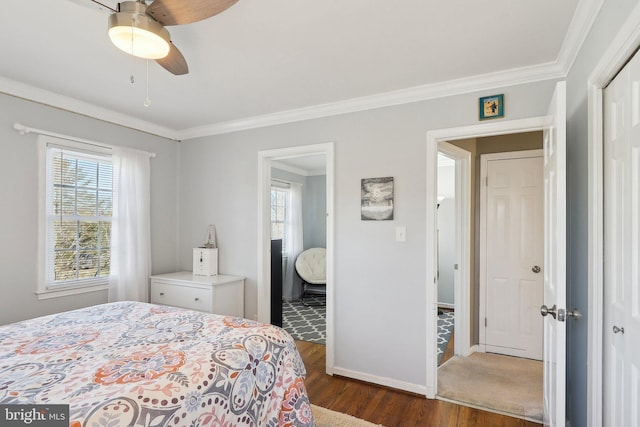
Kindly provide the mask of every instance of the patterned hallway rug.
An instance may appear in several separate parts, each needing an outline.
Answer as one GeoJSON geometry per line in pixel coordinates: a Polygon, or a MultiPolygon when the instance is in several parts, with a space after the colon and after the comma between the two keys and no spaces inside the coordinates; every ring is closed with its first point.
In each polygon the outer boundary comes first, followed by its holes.
{"type": "MultiPolygon", "coordinates": [[[[326,343],[326,306],[306,306],[298,301],[287,302],[283,300],[283,329],[290,333],[294,339],[322,344],[326,343]]],[[[311,298],[308,302],[315,303],[311,298]]]]}
{"type": "Polygon", "coordinates": [[[437,339],[438,365],[439,366],[442,358],[446,349],[454,327],[454,312],[447,312],[438,315],[438,335],[437,339]]]}
{"type": "MultiPolygon", "coordinates": [[[[292,335],[294,339],[316,343],[325,344],[326,338],[326,306],[304,306],[298,301],[287,302],[283,300],[283,328],[292,335]]],[[[454,312],[448,312],[438,316],[438,363],[439,365],[450,338],[454,327],[454,312]]]]}

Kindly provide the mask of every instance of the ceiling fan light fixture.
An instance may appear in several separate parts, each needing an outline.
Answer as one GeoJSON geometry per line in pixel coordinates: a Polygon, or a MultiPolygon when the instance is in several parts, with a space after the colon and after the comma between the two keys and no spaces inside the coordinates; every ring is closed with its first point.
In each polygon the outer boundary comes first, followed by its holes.
{"type": "MultiPolygon", "coordinates": [[[[138,57],[150,59],[158,59],[166,57],[169,53],[170,49],[170,37],[169,33],[162,25],[143,13],[141,14],[134,11],[123,11],[112,14],[109,18],[109,36],[113,44],[120,49],[125,52],[138,57]]],[[[122,4],[129,3],[133,2],[125,2],[122,4]]]]}

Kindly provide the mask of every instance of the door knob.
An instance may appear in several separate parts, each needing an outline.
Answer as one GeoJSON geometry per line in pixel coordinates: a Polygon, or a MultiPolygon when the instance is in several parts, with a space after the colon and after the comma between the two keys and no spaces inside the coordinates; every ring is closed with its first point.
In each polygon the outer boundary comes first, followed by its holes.
{"type": "Polygon", "coordinates": [[[550,308],[549,309],[546,305],[542,305],[540,308],[540,312],[543,317],[547,316],[549,313],[555,320],[556,318],[557,312],[557,308],[555,304],[550,308]]]}
{"type": "Polygon", "coordinates": [[[620,333],[624,334],[624,327],[619,327],[614,325],[613,328],[614,335],[616,333],[620,333]]]}
{"type": "Polygon", "coordinates": [[[541,271],[541,267],[536,265],[532,267],[532,271],[535,273],[539,273],[541,271]]]}

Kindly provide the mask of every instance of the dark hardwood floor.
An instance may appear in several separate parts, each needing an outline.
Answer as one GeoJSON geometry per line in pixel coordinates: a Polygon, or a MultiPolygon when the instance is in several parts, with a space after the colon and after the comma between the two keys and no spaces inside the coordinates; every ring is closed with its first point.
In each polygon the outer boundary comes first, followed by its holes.
{"type": "Polygon", "coordinates": [[[325,375],[325,345],[296,341],[297,345],[307,370],[306,386],[311,403],[323,407],[350,415],[389,427],[409,427],[413,426],[428,427],[470,427],[474,426],[501,427],[539,427],[539,424],[475,409],[438,400],[430,400],[421,396],[337,376],[325,375]]]}

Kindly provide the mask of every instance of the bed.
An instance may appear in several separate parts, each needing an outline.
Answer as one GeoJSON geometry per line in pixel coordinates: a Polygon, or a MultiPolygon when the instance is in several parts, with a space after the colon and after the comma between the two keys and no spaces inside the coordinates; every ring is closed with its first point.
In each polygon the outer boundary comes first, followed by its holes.
{"type": "Polygon", "coordinates": [[[0,404],[70,404],[70,427],[121,426],[313,426],[314,422],[304,383],[305,369],[294,342],[288,333],[277,327],[238,318],[221,316],[178,308],[135,302],[121,302],[100,305],[0,326],[0,404]]]}

